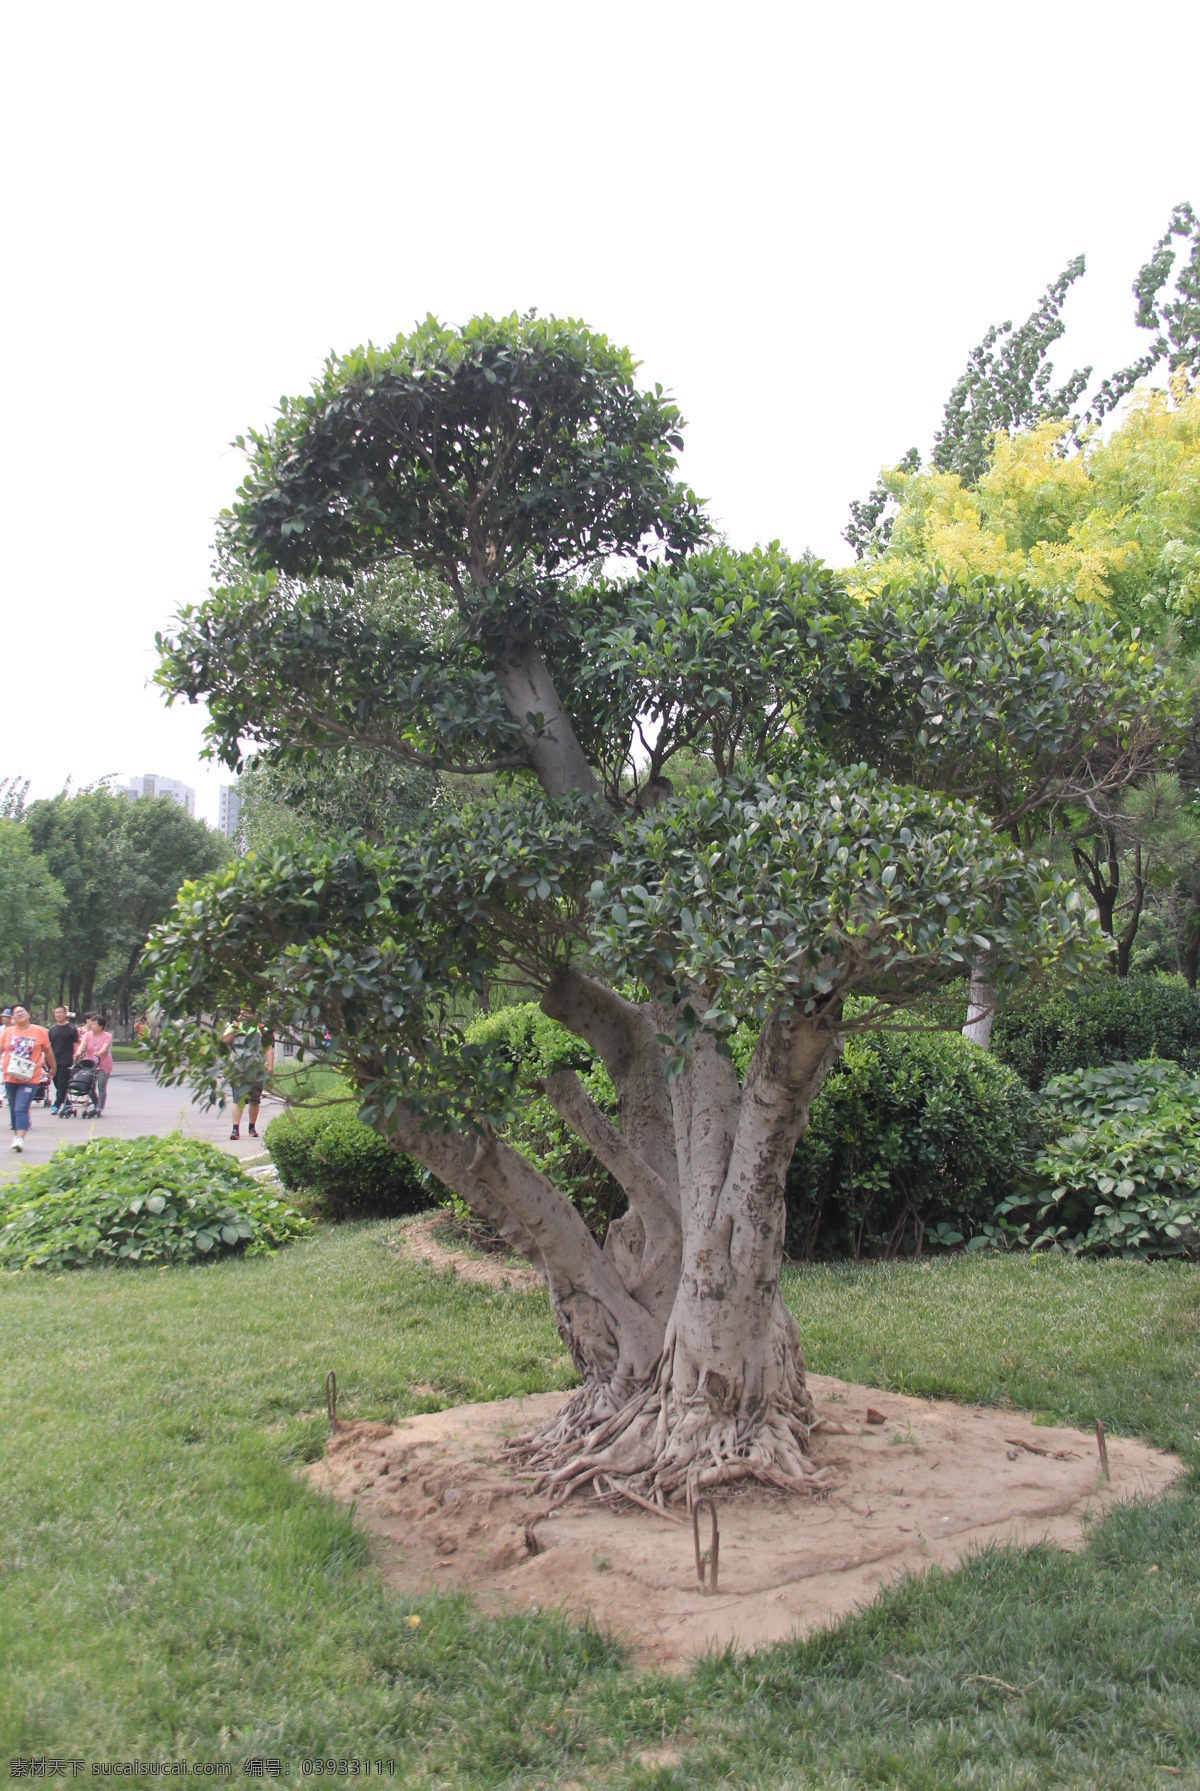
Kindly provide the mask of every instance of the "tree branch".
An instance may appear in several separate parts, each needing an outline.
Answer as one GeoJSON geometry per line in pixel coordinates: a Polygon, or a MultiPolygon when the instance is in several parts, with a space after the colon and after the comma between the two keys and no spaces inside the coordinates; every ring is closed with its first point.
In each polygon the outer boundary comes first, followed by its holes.
{"type": "Polygon", "coordinates": [[[607,986],[569,966],[559,971],[545,988],[540,1005],[544,1013],[584,1040],[601,1058],[617,1091],[622,1135],[662,1180],[677,1211],[679,1200],[679,1167],[674,1144],[675,1130],[671,1095],[665,1080],[653,1009],[626,1000],[607,986]]]}
{"type": "Polygon", "coordinates": [[[544,658],[532,642],[519,646],[514,644],[495,658],[492,668],[506,708],[525,738],[529,763],[547,795],[556,796],[573,793],[601,795],[597,781],[555,687],[544,658]],[[534,733],[527,718],[533,713],[542,716],[542,731],[534,733]]]}
{"type": "Polygon", "coordinates": [[[680,1229],[678,1197],[642,1157],[586,1092],[575,1070],[559,1069],[546,1078],[543,1086],[548,1099],[561,1118],[589,1148],[620,1185],[632,1205],[643,1207],[659,1224],[673,1227],[677,1235],[680,1229]]]}
{"type": "Polygon", "coordinates": [[[581,1373],[604,1379],[625,1373],[641,1378],[651,1372],[662,1348],[662,1329],[629,1292],[613,1264],[605,1257],[580,1215],[548,1178],[510,1146],[491,1136],[475,1137],[423,1130],[419,1118],[406,1106],[399,1106],[387,1121],[391,1142],[418,1160],[493,1224],[499,1219],[502,1233],[545,1277],[559,1326],[581,1373]]]}
{"type": "Polygon", "coordinates": [[[780,1247],[767,1206],[774,1209],[774,1224],[782,1225],[784,1179],[799,1135],[807,1123],[810,1105],[841,1050],[841,1034],[820,1016],[808,1016],[794,1009],[776,1009],[762,1029],[744,1082],[741,1105],[721,1205],[735,1216],[731,1260],[740,1273],[770,1273],[773,1253],[780,1247]]]}

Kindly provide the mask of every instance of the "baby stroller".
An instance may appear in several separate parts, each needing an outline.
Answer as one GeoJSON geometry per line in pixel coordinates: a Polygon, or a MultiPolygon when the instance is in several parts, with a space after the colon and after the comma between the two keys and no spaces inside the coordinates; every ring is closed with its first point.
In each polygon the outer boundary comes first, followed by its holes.
{"type": "Polygon", "coordinates": [[[98,1117],[99,1109],[96,1100],[96,1079],[98,1066],[94,1060],[80,1060],[73,1069],[65,1098],[59,1110],[59,1118],[81,1117],[86,1118],[98,1117]]]}

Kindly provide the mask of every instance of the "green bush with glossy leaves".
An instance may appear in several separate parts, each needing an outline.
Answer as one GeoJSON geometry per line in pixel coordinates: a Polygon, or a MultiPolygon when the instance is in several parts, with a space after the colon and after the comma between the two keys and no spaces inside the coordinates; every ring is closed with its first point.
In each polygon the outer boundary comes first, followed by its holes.
{"type": "Polygon", "coordinates": [[[61,1270],[103,1264],[137,1267],[212,1260],[233,1254],[264,1255],[309,1231],[309,1221],[266,1187],[250,1177],[230,1154],[177,1132],[165,1137],[96,1140],[58,1150],[48,1164],[30,1170],[0,1194],[0,1268],[61,1270]]]}
{"type": "Polygon", "coordinates": [[[808,1126],[798,1142],[787,1177],[787,1249],[792,1257],[892,1257],[932,1247],[957,1247],[991,1221],[997,1203],[1030,1181],[1039,1134],[1036,1103],[1015,1072],[955,1034],[880,1033],[852,1037],[812,1104],[808,1126]]]}
{"type": "Polygon", "coordinates": [[[294,1107],[272,1119],[263,1137],[285,1189],[308,1195],[312,1207],[323,1217],[337,1221],[400,1216],[419,1211],[436,1203],[435,1185],[411,1158],[392,1149],[379,1134],[364,1125],[358,1116],[357,1103],[349,1098],[324,1105],[294,1107]]]}
{"type": "Polygon", "coordinates": [[[1046,1080],[1068,1072],[1157,1057],[1171,1059],[1190,1071],[1200,1072],[1200,993],[1188,990],[1181,979],[1153,976],[1132,976],[1122,979],[1106,974],[1069,987],[1032,987],[1015,994],[996,1016],[992,1039],[992,1052],[1018,1072],[1031,1088],[1040,1089],[1046,1080]]]}

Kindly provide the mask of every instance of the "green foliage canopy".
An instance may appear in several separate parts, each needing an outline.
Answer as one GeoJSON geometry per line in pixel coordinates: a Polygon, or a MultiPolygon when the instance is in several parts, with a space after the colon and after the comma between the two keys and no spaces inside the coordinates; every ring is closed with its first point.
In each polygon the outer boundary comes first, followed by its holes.
{"type": "Polygon", "coordinates": [[[436,575],[463,601],[468,590],[562,574],[613,554],[639,553],[650,536],[675,554],[692,545],[703,530],[695,498],[674,480],[675,452],[682,446],[679,413],[660,390],[638,391],[632,357],[578,322],[514,315],[501,319],[479,317],[457,332],[431,318],[383,351],[370,347],[331,359],[308,396],[283,401],[273,430],[249,435],[251,462],[232,516],[240,549],[253,565],[292,574],[340,574],[405,554],[420,572],[436,575]]]}
{"type": "Polygon", "coordinates": [[[700,1029],[726,1035],[781,1005],[815,1016],[864,991],[875,1003],[862,1025],[985,957],[999,979],[1019,966],[1077,966],[1090,952],[1087,918],[1063,881],[994,827],[969,798],[994,794],[978,765],[980,733],[1023,765],[1001,779],[996,818],[1010,825],[1020,777],[1062,782],[1102,737],[1116,756],[1162,674],[1094,625],[1079,644],[1023,594],[997,587],[857,603],[826,568],[771,547],[742,555],[707,544],[694,500],[671,480],[679,419],[658,393],[631,397],[632,363],[577,327],[524,320],[415,333],[386,354],[332,362],[312,397],[286,405],[273,433],[253,438],[252,472],[224,528],[225,565],[238,572],[165,643],[160,679],[169,694],[209,700],[213,746],[233,762],[246,739],[281,758],[357,741],[400,762],[492,772],[489,789],[390,839],[351,838],[250,857],[185,890],[155,945],[156,992],[168,1019],[156,1050],[163,1074],[220,1083],[222,1052],[184,1017],[253,999],[276,1032],[301,1037],[323,1024],[381,1126],[401,1103],[438,1128],[507,1124],[519,1096],[511,1057],[466,1033],[466,1018],[490,986],[545,993],[579,971],[655,999],[673,1069],[700,1029]],[[382,596],[371,559],[429,593],[423,615],[382,596]],[[556,716],[521,711],[512,657],[558,702],[556,716]],[[599,577],[585,562],[601,551],[638,561],[620,577],[599,577]],[[556,784],[546,764],[577,751],[567,778],[556,784]]]}
{"type": "Polygon", "coordinates": [[[43,859],[33,851],[28,829],[16,819],[0,819],[0,962],[8,974],[46,939],[56,937],[66,904],[62,888],[43,859]]]}

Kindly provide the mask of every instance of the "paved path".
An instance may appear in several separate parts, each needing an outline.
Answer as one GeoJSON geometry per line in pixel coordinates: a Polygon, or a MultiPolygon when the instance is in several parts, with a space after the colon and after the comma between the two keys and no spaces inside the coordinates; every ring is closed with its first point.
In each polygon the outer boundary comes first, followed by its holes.
{"type": "Polygon", "coordinates": [[[177,1129],[217,1145],[244,1159],[262,1153],[261,1133],[281,1104],[267,1096],[260,1117],[260,1140],[248,1139],[244,1113],[240,1143],[229,1139],[231,1119],[230,1108],[204,1110],[192,1101],[186,1088],[160,1088],[146,1065],[134,1062],[116,1062],[109,1084],[106,1109],[103,1118],[87,1121],[78,1118],[61,1120],[37,1104],[31,1110],[31,1125],[23,1154],[9,1149],[11,1137],[6,1124],[0,1137],[0,1181],[12,1178],[26,1166],[44,1163],[60,1144],[82,1142],[93,1136],[113,1135],[127,1138],[149,1134],[163,1135],[177,1129]]]}

